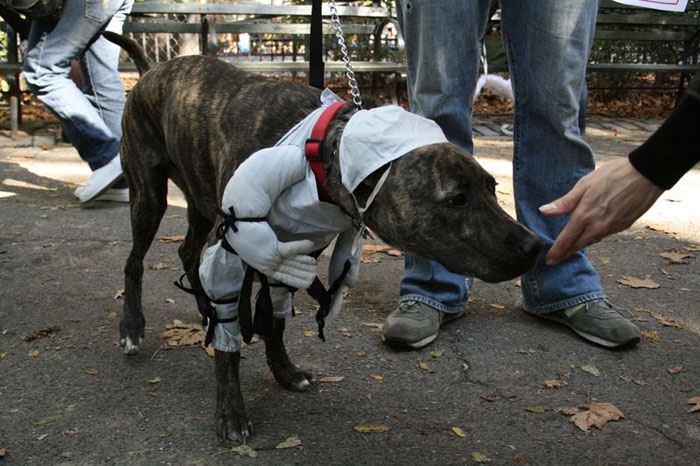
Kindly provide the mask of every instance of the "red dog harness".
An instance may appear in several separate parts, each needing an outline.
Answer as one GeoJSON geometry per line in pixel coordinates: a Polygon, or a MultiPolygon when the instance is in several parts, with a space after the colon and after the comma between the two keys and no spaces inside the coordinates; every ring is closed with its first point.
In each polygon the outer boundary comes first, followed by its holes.
{"type": "Polygon", "coordinates": [[[310,136],[305,143],[305,151],[306,157],[315,176],[320,201],[328,202],[338,205],[340,204],[331,196],[327,189],[325,181],[323,142],[325,140],[329,124],[337,114],[341,108],[347,104],[347,102],[337,102],[332,104],[325,110],[318,119],[313,128],[310,136]]]}

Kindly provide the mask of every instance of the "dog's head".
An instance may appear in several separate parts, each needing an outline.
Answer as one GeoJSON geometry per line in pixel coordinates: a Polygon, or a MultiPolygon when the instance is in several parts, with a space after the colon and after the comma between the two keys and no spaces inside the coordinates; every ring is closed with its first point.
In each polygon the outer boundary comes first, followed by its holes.
{"type": "Polygon", "coordinates": [[[348,143],[347,132],[357,111],[348,108],[341,111],[329,128],[325,151],[335,156],[327,158],[325,166],[327,186],[345,209],[358,217],[387,243],[405,252],[422,256],[440,263],[455,274],[472,275],[489,282],[503,281],[516,277],[534,267],[543,244],[540,238],[508,215],[498,204],[495,193],[495,181],[468,152],[448,142],[435,123],[397,109],[388,111],[388,118],[372,120],[364,113],[364,123],[348,143]],[[369,204],[369,208],[362,214],[358,209],[369,204]],[[348,183],[348,177],[353,178],[355,183],[348,183]]]}
{"type": "MultiPolygon", "coordinates": [[[[389,174],[370,207],[363,215],[364,222],[386,242],[406,252],[423,256],[440,263],[455,274],[472,275],[489,282],[503,281],[520,275],[533,267],[543,246],[541,239],[507,214],[498,204],[495,193],[495,181],[468,152],[450,143],[439,143],[420,147],[393,161],[389,174]]],[[[385,168],[378,170],[357,187],[354,193],[358,203],[363,206],[385,168]]]]}

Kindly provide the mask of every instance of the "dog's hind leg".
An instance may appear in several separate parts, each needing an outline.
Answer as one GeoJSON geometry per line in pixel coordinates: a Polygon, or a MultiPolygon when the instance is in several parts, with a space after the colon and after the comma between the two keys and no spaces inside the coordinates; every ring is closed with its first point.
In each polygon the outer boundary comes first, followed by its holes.
{"type": "Polygon", "coordinates": [[[252,425],[247,416],[240,387],[240,352],[226,352],[215,350],[215,370],[217,382],[217,399],[215,415],[215,426],[217,435],[223,439],[240,441],[245,443],[252,433],[252,425]]]}
{"type": "Polygon", "coordinates": [[[297,391],[306,391],[315,385],[315,379],[311,374],[300,370],[292,363],[288,356],[283,340],[283,335],[285,327],[285,318],[273,317],[273,322],[271,334],[264,337],[266,357],[268,365],[272,371],[276,381],[283,387],[297,391]]]}
{"type": "Polygon", "coordinates": [[[167,206],[167,176],[157,168],[153,168],[135,175],[138,170],[130,170],[126,163],[124,168],[130,191],[131,221],[133,244],[124,269],[125,277],[124,305],[122,318],[120,322],[120,338],[124,353],[128,355],[137,354],[144,334],[145,320],[143,314],[141,301],[142,293],[142,282],[144,269],[143,260],[157,232],[160,222],[167,206]]]}

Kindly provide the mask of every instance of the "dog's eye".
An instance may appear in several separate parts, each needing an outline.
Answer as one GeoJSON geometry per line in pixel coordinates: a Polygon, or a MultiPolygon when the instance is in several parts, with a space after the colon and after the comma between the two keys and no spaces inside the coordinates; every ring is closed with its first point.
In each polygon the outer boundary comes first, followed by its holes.
{"type": "Polygon", "coordinates": [[[464,193],[460,193],[456,195],[446,199],[447,204],[452,207],[461,208],[466,207],[468,202],[467,197],[464,193]]]}

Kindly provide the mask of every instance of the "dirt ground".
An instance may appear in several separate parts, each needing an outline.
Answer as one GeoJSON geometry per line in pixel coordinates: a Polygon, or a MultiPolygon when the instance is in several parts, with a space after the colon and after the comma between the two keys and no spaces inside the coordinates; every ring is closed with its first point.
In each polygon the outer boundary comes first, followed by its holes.
{"type": "MultiPolygon", "coordinates": [[[[148,327],[140,356],[124,357],[118,345],[118,322],[122,307],[123,265],[131,243],[128,206],[103,203],[81,208],[71,192],[90,175],[72,147],[60,144],[49,151],[38,147],[13,147],[6,140],[0,150],[0,465],[267,464],[389,465],[482,463],[503,464],[696,464],[700,455],[700,412],[693,412],[700,396],[700,304],[699,226],[700,170],[693,170],[629,231],[603,240],[589,251],[611,302],[630,310],[645,336],[634,349],[613,352],[587,343],[566,329],[528,316],[519,310],[520,289],[515,281],[492,285],[477,281],[466,317],[444,327],[437,341],[420,351],[399,351],[381,344],[378,327],[395,306],[403,259],[383,252],[367,255],[358,284],[323,343],[315,337],[314,304],[299,292],[298,316],[289,320],[286,339],[293,360],[322,380],[314,390],[303,394],[282,390],[270,379],[261,342],[243,349],[242,388],[255,432],[247,447],[217,441],[213,430],[214,392],[213,360],[202,348],[187,348],[162,333],[173,323],[198,324],[193,298],[172,286],[182,271],[175,251],[187,225],[182,200],[175,191],[155,242],[147,257],[143,303],[148,327]],[[601,427],[578,428],[569,408],[579,408],[579,418],[589,418],[603,408],[601,427]],[[622,412],[617,417],[605,402],[622,412]]],[[[649,135],[659,121],[591,119],[587,137],[601,162],[624,154],[649,135]]],[[[500,202],[512,212],[510,175],[512,144],[507,137],[477,137],[476,153],[481,163],[498,178],[500,202]]],[[[502,122],[482,120],[483,125],[502,122]]]]}

